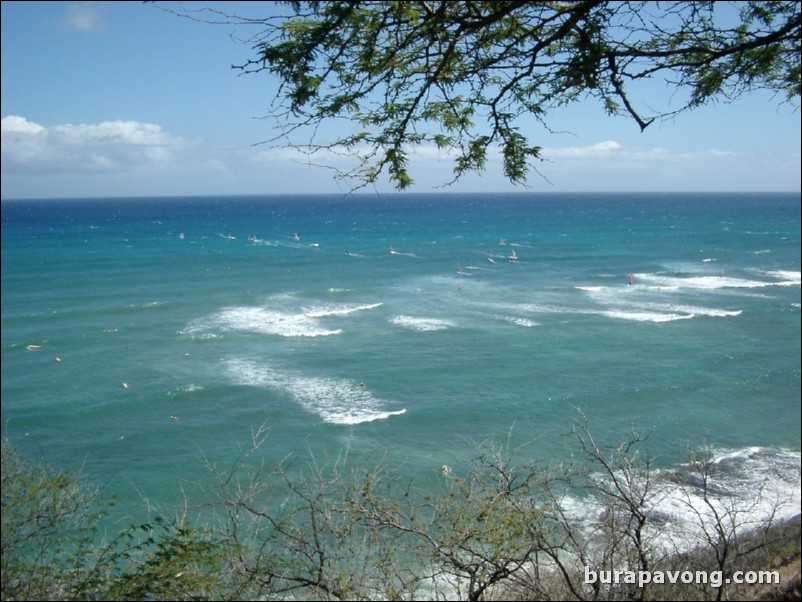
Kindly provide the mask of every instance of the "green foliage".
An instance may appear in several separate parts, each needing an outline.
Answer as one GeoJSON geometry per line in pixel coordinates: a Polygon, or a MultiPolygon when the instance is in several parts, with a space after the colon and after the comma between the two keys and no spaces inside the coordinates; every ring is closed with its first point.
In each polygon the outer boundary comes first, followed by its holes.
{"type": "Polygon", "coordinates": [[[402,554],[419,559],[418,580],[422,584],[446,577],[459,599],[483,600],[493,588],[525,568],[542,548],[541,543],[545,533],[543,505],[538,504],[547,473],[534,462],[514,463],[512,451],[491,446],[478,449],[477,459],[464,475],[454,474],[448,467],[444,467],[439,492],[418,497],[409,492],[401,495],[391,489],[383,494],[381,474],[367,474],[352,512],[380,533],[395,532],[399,537],[392,547],[404,550],[402,554]],[[423,567],[430,567],[428,574],[423,567]]]}
{"type": "Polygon", "coordinates": [[[225,582],[221,581],[228,547],[225,541],[220,541],[215,534],[192,528],[183,521],[168,522],[158,517],[152,524],[142,525],[124,533],[127,540],[139,534],[145,539],[138,543],[130,542],[121,556],[126,562],[119,572],[111,576],[108,599],[130,600],[169,599],[214,599],[217,593],[225,590],[225,582]]]}
{"type": "Polygon", "coordinates": [[[24,462],[8,444],[2,447],[2,600],[172,600],[249,599],[333,600],[384,599],[547,600],[752,599],[755,590],[679,584],[648,585],[584,583],[585,566],[596,572],[627,568],[638,571],[716,570],[729,577],[736,570],[759,570],[778,559],[786,566],[799,561],[799,520],[784,528],[771,518],[756,526],[742,514],[754,500],[713,496],[717,466],[710,451],[690,454],[688,482],[673,483],[690,508],[698,511],[699,546],[666,550],[654,541],[667,527],[664,518],[648,510],[663,493],[655,492],[657,477],[645,452],[646,436],[636,433],[617,446],[601,447],[583,422],[574,428],[581,455],[569,465],[549,471],[530,458],[526,447],[478,445],[473,464],[440,469],[417,479],[400,479],[384,466],[365,468],[342,457],[297,467],[289,460],[274,467],[249,462],[264,439],[262,431],[254,435],[253,444],[226,472],[209,463],[216,482],[207,502],[223,510],[222,518],[206,528],[193,527],[183,518],[154,520],[125,528],[109,542],[96,537],[103,501],[69,474],[24,462]],[[566,488],[594,497],[604,510],[596,516],[570,517],[564,512],[566,488]]]}
{"type": "Polygon", "coordinates": [[[73,577],[80,571],[79,557],[92,547],[97,525],[104,512],[94,506],[95,492],[82,488],[69,473],[56,471],[44,466],[32,466],[22,459],[5,440],[2,449],[2,528],[0,532],[2,559],[2,599],[32,600],[49,599],[56,593],[66,595],[82,587],[82,579],[73,577]],[[63,567],[64,571],[53,571],[56,566],[63,567]]]}
{"type": "Polygon", "coordinates": [[[88,487],[69,473],[27,462],[4,440],[2,451],[2,566],[0,596],[3,600],[49,600],[72,599],[102,600],[189,599],[213,599],[228,590],[227,563],[233,548],[228,539],[220,539],[216,534],[189,527],[185,521],[156,518],[153,522],[124,529],[109,542],[99,538],[99,526],[111,503],[99,499],[97,491],[88,487]]]}
{"type": "Polygon", "coordinates": [[[287,2],[295,15],[267,18],[256,46],[258,56],[239,68],[247,72],[270,71],[281,83],[274,103],[282,134],[292,145],[294,134],[313,131],[306,152],[347,150],[359,156],[357,168],[339,174],[372,184],[384,171],[399,190],[414,184],[407,170],[407,156],[414,146],[430,144],[452,154],[455,180],[466,172],[484,170],[489,152],[500,152],[506,178],[522,184],[541,151],[521,133],[522,125],[538,122],[548,130],[547,113],[554,108],[588,98],[598,99],[605,114],[627,116],[643,129],[658,118],[670,116],[718,99],[731,100],[752,90],[767,89],[797,103],[800,92],[800,4],[796,2],[608,2],[436,1],[376,2],[372,1],[287,2]],[[649,107],[637,97],[638,86],[645,80],[663,81],[676,91],[666,95],[676,106],[649,107]],[[321,123],[344,117],[359,130],[334,139],[317,139],[321,123]]]}

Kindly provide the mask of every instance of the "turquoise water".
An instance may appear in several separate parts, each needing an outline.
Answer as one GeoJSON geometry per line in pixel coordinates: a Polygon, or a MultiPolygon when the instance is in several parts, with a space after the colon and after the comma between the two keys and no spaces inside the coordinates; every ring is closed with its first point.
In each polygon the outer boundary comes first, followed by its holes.
{"type": "Polygon", "coordinates": [[[568,433],[581,407],[600,441],[616,442],[636,428],[652,430],[647,447],[660,467],[680,465],[686,447],[709,439],[724,458],[739,458],[739,474],[761,474],[778,465],[778,483],[798,492],[800,436],[800,198],[798,194],[453,195],[252,197],[4,201],[2,205],[2,412],[6,436],[22,451],[83,472],[87,478],[124,497],[122,507],[133,512],[143,497],[165,507],[182,501],[192,483],[210,478],[200,458],[229,463],[263,422],[271,432],[259,454],[270,463],[292,454],[335,454],[346,448],[361,462],[390,464],[412,474],[434,474],[441,465],[462,467],[473,454],[472,442],[490,439],[536,440],[532,450],[546,461],[559,460],[574,448],[568,433]]]}

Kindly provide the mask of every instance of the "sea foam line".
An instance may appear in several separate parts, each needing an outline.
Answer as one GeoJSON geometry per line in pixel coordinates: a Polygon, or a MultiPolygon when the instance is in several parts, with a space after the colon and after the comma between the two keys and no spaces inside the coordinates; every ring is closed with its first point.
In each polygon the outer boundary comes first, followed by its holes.
{"type": "MultiPolygon", "coordinates": [[[[650,491],[644,505],[648,520],[644,540],[647,546],[668,553],[684,552],[704,545],[707,540],[705,530],[709,533],[714,529],[716,514],[725,521],[735,521],[741,534],[766,523],[791,519],[798,515],[802,498],[800,494],[800,452],[784,449],[751,447],[737,450],[721,450],[711,457],[706,489],[701,488],[702,480],[699,474],[686,464],[670,469],[654,471],[650,479],[650,491]]],[[[590,533],[603,521],[608,508],[604,501],[594,496],[584,497],[568,494],[559,503],[568,518],[590,533]]],[[[725,527],[730,528],[732,524],[726,522],[725,527]]]]}
{"type": "Polygon", "coordinates": [[[774,270],[770,271],[765,271],[766,276],[778,279],[780,281],[773,284],[776,286],[799,286],[802,282],[802,272],[786,270],[774,270]]]}
{"type": "Polygon", "coordinates": [[[742,314],[742,310],[723,309],[692,305],[654,302],[643,300],[642,291],[633,291],[629,288],[617,287],[591,286],[587,287],[576,287],[595,301],[610,308],[602,311],[586,310],[577,310],[583,313],[596,313],[613,318],[640,321],[665,322],[688,319],[700,316],[713,317],[735,317],[742,314]]]}
{"type": "Polygon", "coordinates": [[[318,308],[306,310],[303,315],[313,318],[318,318],[332,316],[347,315],[358,312],[377,308],[382,306],[384,304],[380,302],[378,303],[337,307],[318,308]]]}
{"type": "Polygon", "coordinates": [[[194,321],[182,333],[187,334],[200,334],[215,330],[226,332],[246,332],[287,337],[316,337],[337,335],[342,332],[342,328],[328,329],[323,327],[320,320],[327,317],[343,316],[380,307],[382,303],[371,304],[315,307],[294,312],[262,307],[238,307],[226,308],[206,318],[194,321]]]}
{"type": "Polygon", "coordinates": [[[385,408],[393,402],[376,397],[363,384],[342,378],[310,376],[296,372],[280,370],[268,365],[245,359],[232,359],[225,362],[226,368],[234,383],[240,385],[274,389],[288,395],[306,410],[317,415],[325,422],[333,424],[354,425],[386,419],[406,413],[406,409],[390,410],[385,408]]]}
{"type": "Polygon", "coordinates": [[[397,315],[390,319],[390,323],[408,329],[420,332],[436,331],[446,329],[457,325],[452,321],[445,319],[417,317],[402,315],[397,315]]]}
{"type": "Polygon", "coordinates": [[[634,274],[635,283],[642,281],[654,283],[663,286],[708,290],[728,289],[759,288],[778,286],[787,286],[795,283],[791,281],[771,282],[724,276],[693,276],[683,277],[658,274],[645,274],[634,274]]]}

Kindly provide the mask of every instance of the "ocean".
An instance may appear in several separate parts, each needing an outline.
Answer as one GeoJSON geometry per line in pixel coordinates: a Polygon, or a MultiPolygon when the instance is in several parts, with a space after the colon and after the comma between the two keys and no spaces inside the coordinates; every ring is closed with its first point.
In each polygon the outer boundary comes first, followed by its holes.
{"type": "Polygon", "coordinates": [[[480,442],[530,443],[526,449],[547,463],[562,461],[578,451],[571,427],[584,414],[598,442],[614,445],[637,430],[650,432],[645,447],[658,469],[679,470],[689,446],[712,445],[728,488],[748,492],[765,480],[790,515],[799,513],[800,451],[800,194],[449,194],[74,199],[2,201],[2,411],[4,436],[25,455],[74,470],[120,499],[115,511],[129,515],[196,502],[196,485],[212,480],[206,462],[229,466],[263,424],[270,433],[258,456],[266,462],[348,457],[367,466],[384,463],[426,487],[446,464],[456,473],[466,469],[480,442]]]}

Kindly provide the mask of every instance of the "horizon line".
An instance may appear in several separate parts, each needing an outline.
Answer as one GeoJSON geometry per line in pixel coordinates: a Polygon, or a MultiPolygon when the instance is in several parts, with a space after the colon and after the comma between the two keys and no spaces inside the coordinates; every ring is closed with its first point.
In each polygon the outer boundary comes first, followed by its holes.
{"type": "Polygon", "coordinates": [[[345,198],[349,197],[434,195],[451,196],[459,195],[466,196],[493,195],[543,195],[558,196],[579,194],[586,195],[675,195],[680,194],[713,195],[729,194],[733,195],[752,194],[793,194],[802,195],[802,190],[778,190],[696,191],[692,190],[660,191],[649,190],[637,191],[548,191],[530,190],[528,191],[490,191],[476,192],[454,191],[406,191],[376,192],[357,191],[344,193],[340,192],[255,193],[205,194],[129,195],[67,196],[16,197],[0,198],[0,202],[39,201],[54,200],[98,200],[147,199],[179,199],[244,198],[277,197],[339,196],[345,198]]]}

